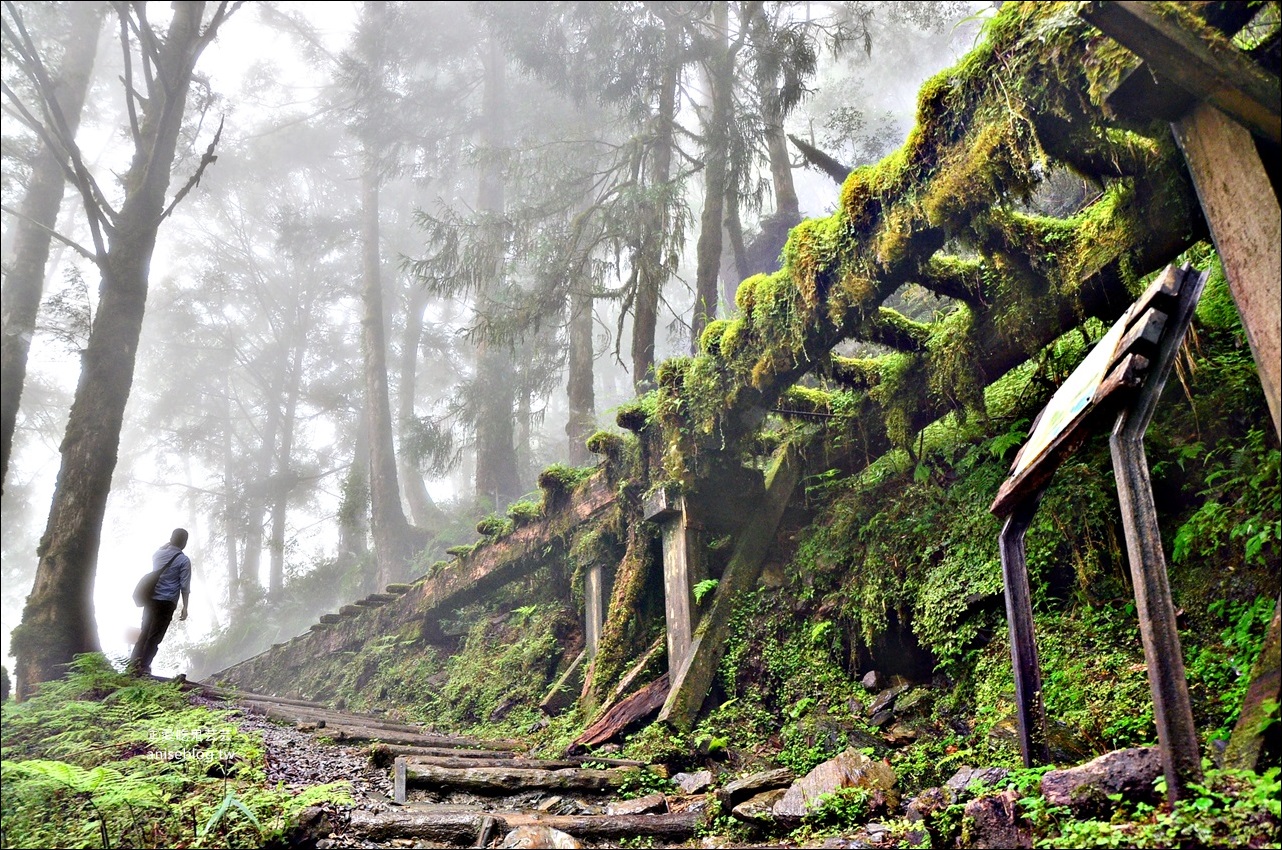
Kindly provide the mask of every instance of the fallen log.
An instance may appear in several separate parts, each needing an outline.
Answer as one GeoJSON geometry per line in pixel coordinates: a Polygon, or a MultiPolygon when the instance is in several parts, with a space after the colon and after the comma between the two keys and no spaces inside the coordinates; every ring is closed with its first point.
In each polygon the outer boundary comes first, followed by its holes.
{"type": "Polygon", "coordinates": [[[572,755],[583,751],[589,747],[604,744],[623,733],[627,728],[652,716],[662,707],[669,694],[669,675],[665,673],[637,692],[610,708],[590,726],[568,747],[566,755],[572,755]]]}
{"type": "Polygon", "coordinates": [[[524,791],[573,791],[598,794],[606,794],[616,791],[627,779],[636,777],[637,770],[632,768],[603,770],[582,768],[548,770],[511,767],[479,767],[447,768],[424,764],[407,763],[407,785],[442,791],[462,791],[486,795],[512,794],[524,791]]]}
{"type": "Polygon", "coordinates": [[[483,828],[490,822],[492,832],[506,832],[507,824],[502,818],[482,811],[436,810],[421,811],[403,810],[377,813],[357,809],[351,812],[348,830],[363,838],[373,841],[389,841],[397,839],[415,839],[460,846],[478,846],[477,842],[483,828]]]}
{"type": "MultiPolygon", "coordinates": [[[[683,812],[643,815],[535,815],[531,823],[556,829],[585,840],[617,842],[625,838],[644,836],[665,839],[669,843],[677,843],[690,839],[703,823],[705,812],[701,810],[688,810],[683,812]]],[[[507,816],[508,824],[515,826],[517,819],[507,816]]]]}

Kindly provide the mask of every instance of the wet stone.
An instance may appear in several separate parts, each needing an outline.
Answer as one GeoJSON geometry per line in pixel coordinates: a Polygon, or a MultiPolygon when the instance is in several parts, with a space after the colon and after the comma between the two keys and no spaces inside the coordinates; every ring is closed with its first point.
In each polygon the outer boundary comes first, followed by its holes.
{"type": "Polygon", "coordinates": [[[671,778],[685,795],[691,795],[699,793],[705,790],[711,785],[713,778],[712,772],[706,769],[692,773],[677,773],[671,778]]]}

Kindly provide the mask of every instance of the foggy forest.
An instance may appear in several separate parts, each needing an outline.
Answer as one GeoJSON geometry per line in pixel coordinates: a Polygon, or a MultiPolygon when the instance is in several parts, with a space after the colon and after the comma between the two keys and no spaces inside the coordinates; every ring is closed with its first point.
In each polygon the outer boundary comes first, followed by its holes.
{"type": "Polygon", "coordinates": [[[1282,23],[1278,2],[525,2],[3,2],[2,498],[3,847],[658,847],[1273,847],[1282,839],[1278,678],[1282,488],[1279,472],[1279,75],[1282,23]]]}

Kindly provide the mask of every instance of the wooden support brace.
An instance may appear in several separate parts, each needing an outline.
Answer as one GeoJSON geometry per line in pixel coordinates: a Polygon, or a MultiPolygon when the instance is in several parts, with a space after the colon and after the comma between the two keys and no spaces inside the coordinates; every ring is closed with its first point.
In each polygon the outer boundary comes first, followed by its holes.
{"type": "Polygon", "coordinates": [[[1114,467],[1155,716],[1169,796],[1172,802],[1187,796],[1189,785],[1202,780],[1200,752],[1187,686],[1181,650],[1143,440],[1208,275],[1186,271],[1179,304],[1171,318],[1153,367],[1134,402],[1119,414],[1110,439],[1114,467]]]}
{"type": "Polygon", "coordinates": [[[1276,144],[1282,143],[1282,91],[1277,77],[1263,70],[1225,38],[1205,32],[1196,33],[1180,21],[1176,5],[1128,0],[1088,3],[1081,12],[1084,18],[1145,61],[1158,74],[1196,97],[1219,108],[1256,134],[1276,144]]]}
{"type": "Polygon", "coordinates": [[[767,474],[765,498],[756,514],[746,522],[737,540],[729,563],[720,579],[711,604],[696,629],[688,656],[675,677],[659,718],[685,729],[690,728],[707,695],[728,640],[731,615],[739,596],[756,585],[762,565],[785,509],[799,479],[802,464],[793,447],[787,445],[778,455],[767,474]]]}
{"type": "Polygon", "coordinates": [[[1045,715],[1041,675],[1034,634],[1032,609],[1025,554],[1025,535],[1045,492],[1045,486],[1032,496],[1024,498],[1006,520],[999,538],[1005,601],[1007,612],[1015,686],[1017,721],[1020,749],[1024,765],[1030,767],[1050,761],[1046,741],[1045,715]]]}
{"type": "Polygon", "coordinates": [[[1282,436],[1282,283],[1282,212],[1254,143],[1248,131],[1208,104],[1201,104],[1171,126],[1186,161],[1247,335],[1277,436],[1282,436]]]}

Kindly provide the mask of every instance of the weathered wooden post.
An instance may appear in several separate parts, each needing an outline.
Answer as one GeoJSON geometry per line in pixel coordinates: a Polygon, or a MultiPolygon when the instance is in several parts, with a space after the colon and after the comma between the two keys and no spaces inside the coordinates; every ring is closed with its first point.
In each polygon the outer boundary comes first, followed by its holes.
{"type": "Polygon", "coordinates": [[[1171,801],[1185,797],[1188,785],[1202,779],[1200,753],[1186,682],[1182,654],[1143,440],[1208,276],[1204,273],[1183,272],[1180,296],[1163,335],[1153,365],[1134,402],[1119,412],[1110,440],[1110,444],[1147,667],[1165,773],[1171,801]]]}
{"type": "Polygon", "coordinates": [[[661,487],[645,503],[645,519],[660,525],[662,537],[663,565],[668,666],[671,678],[675,678],[689,654],[695,622],[694,611],[693,587],[703,576],[703,562],[698,543],[699,531],[691,519],[685,498],[661,487]]]}
{"type": "Polygon", "coordinates": [[[1025,552],[1025,535],[1041,501],[1044,488],[1017,506],[1006,520],[999,538],[1005,602],[1007,611],[1015,687],[1018,734],[1022,759],[1026,768],[1049,761],[1045,732],[1046,727],[1042,683],[1033,627],[1033,618],[1025,552]]]}
{"type": "Polygon", "coordinates": [[[604,620],[605,606],[604,567],[599,561],[593,561],[586,571],[584,585],[585,650],[589,659],[594,658],[599,644],[604,620]]]}

